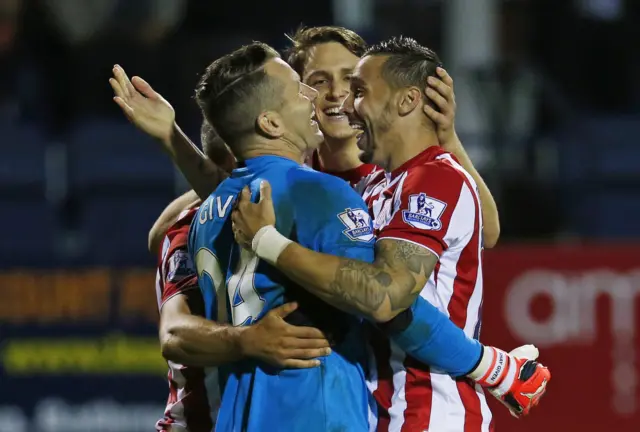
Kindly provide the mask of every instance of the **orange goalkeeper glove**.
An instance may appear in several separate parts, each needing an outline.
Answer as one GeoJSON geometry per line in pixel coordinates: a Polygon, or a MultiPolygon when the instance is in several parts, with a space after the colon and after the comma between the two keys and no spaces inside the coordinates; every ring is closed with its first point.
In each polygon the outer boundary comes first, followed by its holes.
{"type": "Polygon", "coordinates": [[[508,408],[513,416],[517,418],[528,414],[532,408],[536,406],[546,391],[547,385],[551,377],[550,370],[536,361],[539,354],[538,349],[532,345],[524,345],[508,353],[497,348],[484,346],[484,352],[479,364],[468,376],[485,388],[508,408]]]}

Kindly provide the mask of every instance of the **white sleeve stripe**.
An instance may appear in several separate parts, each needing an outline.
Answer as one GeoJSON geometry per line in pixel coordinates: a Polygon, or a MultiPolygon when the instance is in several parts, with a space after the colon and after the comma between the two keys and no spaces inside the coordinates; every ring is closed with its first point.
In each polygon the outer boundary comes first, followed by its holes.
{"type": "Polygon", "coordinates": [[[402,238],[394,237],[379,237],[381,238],[377,238],[376,242],[389,239],[390,240],[397,240],[406,242],[411,243],[415,245],[420,246],[425,249],[429,251],[439,259],[440,257],[441,256],[432,249],[420,243],[410,240],[402,238]]]}
{"type": "MultiPolygon", "coordinates": [[[[475,222],[477,215],[476,203],[473,197],[473,194],[466,182],[462,182],[461,188],[459,194],[458,199],[453,209],[443,241],[450,247],[458,244],[466,238],[471,236],[474,230],[475,222]]],[[[464,242],[466,244],[468,240],[464,242]]]]}

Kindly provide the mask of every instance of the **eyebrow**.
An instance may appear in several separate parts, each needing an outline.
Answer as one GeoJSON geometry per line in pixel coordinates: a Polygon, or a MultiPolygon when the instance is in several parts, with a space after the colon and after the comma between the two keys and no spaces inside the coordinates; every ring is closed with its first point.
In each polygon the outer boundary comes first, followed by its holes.
{"type": "MultiPolygon", "coordinates": [[[[320,75],[328,76],[331,75],[328,71],[321,69],[317,69],[312,72],[306,76],[305,80],[307,80],[315,76],[320,75]]],[[[352,74],[354,69],[352,68],[345,67],[340,69],[340,72],[345,75],[350,75],[352,74]]]]}
{"type": "Polygon", "coordinates": [[[362,86],[365,86],[366,84],[360,77],[356,76],[352,76],[351,79],[352,86],[354,84],[362,86]]]}

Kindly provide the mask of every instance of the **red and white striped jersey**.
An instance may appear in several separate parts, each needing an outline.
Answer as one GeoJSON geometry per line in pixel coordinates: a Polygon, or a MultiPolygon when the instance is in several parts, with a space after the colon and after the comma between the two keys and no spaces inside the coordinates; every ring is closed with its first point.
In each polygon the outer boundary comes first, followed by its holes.
{"type": "Polygon", "coordinates": [[[326,170],[321,163],[317,151],[314,151],[309,159],[309,165],[315,170],[341,178],[350,183],[353,188],[364,178],[377,171],[382,171],[378,166],[371,164],[362,164],[355,168],[346,171],[336,172],[326,170]]]}
{"type": "MultiPolygon", "coordinates": [[[[169,371],[168,370],[169,395],[164,417],[156,423],[156,431],[187,432],[210,432],[213,427],[213,423],[205,385],[205,371],[201,368],[188,367],[168,361],[169,371]]],[[[156,290],[158,305],[160,312],[165,303],[176,295],[183,294],[197,301],[203,302],[198,285],[195,267],[187,251],[188,237],[190,224],[197,212],[197,208],[182,212],[176,223],[167,230],[159,257],[156,278],[156,290]]]]}
{"type": "MultiPolygon", "coordinates": [[[[375,172],[362,180],[356,187],[362,194],[369,207],[378,239],[397,239],[421,245],[439,257],[436,267],[420,295],[444,313],[470,337],[478,338],[482,300],[482,214],[477,187],[473,179],[450,154],[437,147],[430,147],[391,173],[375,172]]],[[[432,369],[407,355],[386,337],[374,331],[371,343],[376,364],[368,384],[379,405],[377,431],[482,432],[492,430],[492,417],[482,389],[467,379],[456,379],[432,369]]]]}

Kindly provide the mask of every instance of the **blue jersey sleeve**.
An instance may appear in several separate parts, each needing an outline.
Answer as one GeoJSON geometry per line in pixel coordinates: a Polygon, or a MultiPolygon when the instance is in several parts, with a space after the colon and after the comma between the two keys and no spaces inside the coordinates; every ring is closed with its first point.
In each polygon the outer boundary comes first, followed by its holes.
{"type": "Polygon", "coordinates": [[[297,242],[306,247],[319,252],[372,262],[374,257],[374,235],[370,217],[363,200],[351,187],[348,183],[338,178],[301,167],[290,172],[288,181],[291,199],[294,207],[297,242]]]}

